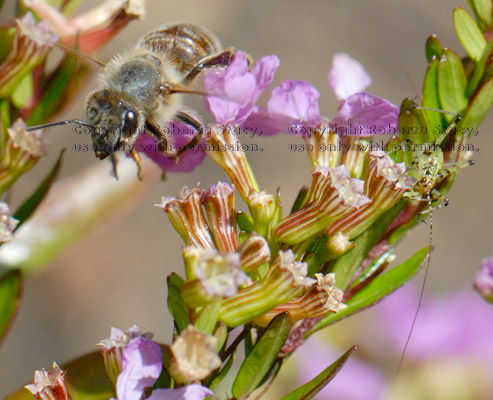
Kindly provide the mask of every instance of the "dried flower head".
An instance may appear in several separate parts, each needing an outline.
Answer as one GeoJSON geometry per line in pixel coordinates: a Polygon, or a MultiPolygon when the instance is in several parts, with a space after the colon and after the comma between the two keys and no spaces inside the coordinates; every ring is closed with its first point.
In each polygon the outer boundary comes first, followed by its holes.
{"type": "Polygon", "coordinates": [[[72,400],[68,392],[65,382],[65,372],[60,369],[58,365],[54,362],[52,368],[48,371],[35,371],[34,379],[34,383],[25,386],[25,388],[33,394],[35,398],[46,400],[72,400]]]}
{"type": "Polygon", "coordinates": [[[222,364],[217,354],[217,339],[213,336],[204,334],[194,327],[190,325],[177,337],[170,349],[172,355],[169,366],[169,372],[174,379],[180,383],[185,383],[202,380],[208,376],[222,364]]]}
{"type": "Polygon", "coordinates": [[[181,287],[181,294],[184,301],[191,307],[196,307],[206,305],[215,299],[234,296],[238,291],[238,288],[246,282],[248,277],[241,269],[240,257],[238,253],[228,254],[222,254],[213,249],[196,249],[191,251],[195,256],[194,270],[189,274],[197,278],[188,281],[181,287]]]}

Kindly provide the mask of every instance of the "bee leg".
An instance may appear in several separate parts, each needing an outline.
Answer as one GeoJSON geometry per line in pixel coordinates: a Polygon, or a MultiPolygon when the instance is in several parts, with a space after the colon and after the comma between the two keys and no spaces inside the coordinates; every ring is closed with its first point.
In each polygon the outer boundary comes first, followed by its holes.
{"type": "Polygon", "coordinates": [[[176,118],[180,121],[189,126],[195,129],[197,133],[188,144],[183,147],[178,151],[177,155],[178,157],[187,151],[194,148],[201,140],[203,135],[205,131],[205,125],[192,116],[184,112],[179,111],[177,114],[176,118]]]}
{"type": "Polygon", "coordinates": [[[168,145],[168,141],[166,137],[159,128],[147,122],[146,121],[145,127],[146,131],[148,131],[152,136],[158,140],[158,147],[161,152],[167,154],[171,157],[176,161],[178,161],[177,155],[175,149],[168,145]]]}
{"type": "Polygon", "coordinates": [[[215,68],[225,68],[229,66],[235,55],[234,50],[231,48],[221,53],[211,56],[203,59],[197,64],[193,66],[193,67],[190,71],[185,77],[183,81],[186,84],[194,80],[194,78],[198,75],[204,70],[215,68]]]}
{"type": "Polygon", "coordinates": [[[139,180],[142,180],[142,166],[141,157],[139,153],[134,149],[132,149],[130,153],[130,154],[132,158],[136,163],[138,168],[137,171],[137,176],[139,180]]]}

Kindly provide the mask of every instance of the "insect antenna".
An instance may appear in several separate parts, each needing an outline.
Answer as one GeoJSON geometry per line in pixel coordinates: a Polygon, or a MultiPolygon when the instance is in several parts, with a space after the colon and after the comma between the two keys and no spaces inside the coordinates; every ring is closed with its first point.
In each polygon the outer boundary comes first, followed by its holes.
{"type": "Polygon", "coordinates": [[[430,193],[427,193],[428,211],[430,215],[429,242],[429,248],[424,276],[420,292],[418,303],[413,319],[410,330],[403,349],[397,368],[396,375],[398,375],[400,371],[412,334],[419,313],[423,298],[428,274],[431,261],[432,244],[433,228],[432,198],[430,193]]]}
{"type": "Polygon", "coordinates": [[[50,123],[33,126],[27,128],[26,130],[27,132],[51,127],[56,126],[71,124],[77,124],[85,126],[90,128],[94,128],[95,127],[91,124],[87,122],[81,120],[75,119],[70,119],[72,120],[67,120],[50,123]]]}
{"type": "Polygon", "coordinates": [[[94,63],[95,64],[99,66],[97,67],[104,68],[107,64],[94,58],[93,57],[81,52],[80,51],[76,49],[57,42],[54,45],[62,50],[66,52],[72,53],[78,56],[94,63]]]}

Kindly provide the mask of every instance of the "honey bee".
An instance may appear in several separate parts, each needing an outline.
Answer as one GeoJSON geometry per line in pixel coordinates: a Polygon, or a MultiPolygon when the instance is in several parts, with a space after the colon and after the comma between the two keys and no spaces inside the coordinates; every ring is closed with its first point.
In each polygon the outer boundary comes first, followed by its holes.
{"type": "Polygon", "coordinates": [[[113,167],[113,174],[117,177],[115,152],[120,149],[131,149],[127,152],[137,162],[139,179],[141,176],[141,158],[134,145],[140,133],[146,131],[157,139],[163,151],[176,159],[185,151],[199,142],[204,131],[205,125],[184,110],[182,99],[183,93],[198,93],[188,89],[193,81],[202,71],[213,68],[223,68],[229,65],[234,55],[232,49],[223,52],[219,41],[211,32],[199,26],[186,23],[162,25],[147,34],[131,48],[121,54],[115,55],[104,67],[100,75],[99,87],[88,94],[85,105],[88,122],[79,120],[69,120],[28,128],[32,130],[58,125],[76,123],[89,127],[96,157],[100,159],[110,157],[113,167]],[[169,147],[167,137],[160,128],[174,120],[179,121],[193,128],[198,132],[190,142],[179,151],[169,147]]]}

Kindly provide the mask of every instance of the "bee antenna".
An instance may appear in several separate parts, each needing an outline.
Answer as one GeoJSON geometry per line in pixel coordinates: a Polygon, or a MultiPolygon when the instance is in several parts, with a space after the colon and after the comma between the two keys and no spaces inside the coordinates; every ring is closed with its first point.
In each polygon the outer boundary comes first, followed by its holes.
{"type": "Polygon", "coordinates": [[[85,126],[92,128],[94,128],[94,125],[84,121],[76,119],[71,119],[73,120],[68,120],[50,123],[38,125],[30,127],[27,128],[26,131],[32,131],[46,128],[56,126],[71,124],[77,124],[85,126]]]}
{"type": "Polygon", "coordinates": [[[105,63],[98,60],[88,55],[83,53],[78,50],[65,45],[60,43],[55,43],[55,47],[56,46],[65,51],[73,53],[82,58],[84,58],[98,65],[99,67],[103,68],[107,65],[105,63]]]}

